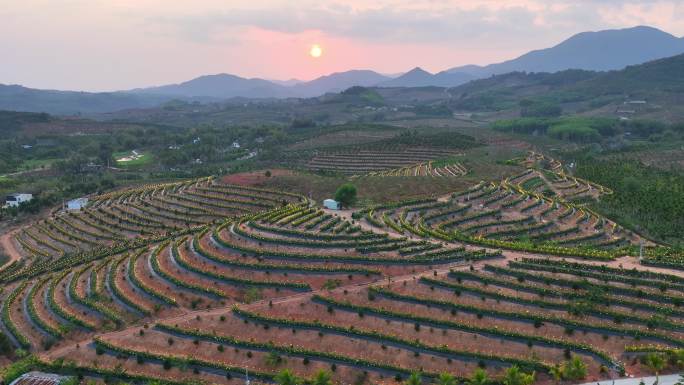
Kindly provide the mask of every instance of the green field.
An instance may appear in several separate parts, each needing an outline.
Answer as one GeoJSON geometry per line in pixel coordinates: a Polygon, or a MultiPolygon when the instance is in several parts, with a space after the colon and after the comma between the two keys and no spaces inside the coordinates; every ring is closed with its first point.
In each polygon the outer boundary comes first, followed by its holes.
{"type": "Polygon", "coordinates": [[[38,169],[45,168],[49,168],[56,162],[61,159],[50,158],[48,159],[28,159],[23,161],[18,168],[19,171],[25,171],[38,169]]]}
{"type": "Polygon", "coordinates": [[[138,156],[133,159],[126,161],[120,159],[127,157],[132,157],[132,152],[120,152],[112,154],[116,161],[116,165],[120,167],[140,167],[148,164],[152,162],[154,158],[152,154],[146,152],[142,152],[138,153],[138,156]]]}

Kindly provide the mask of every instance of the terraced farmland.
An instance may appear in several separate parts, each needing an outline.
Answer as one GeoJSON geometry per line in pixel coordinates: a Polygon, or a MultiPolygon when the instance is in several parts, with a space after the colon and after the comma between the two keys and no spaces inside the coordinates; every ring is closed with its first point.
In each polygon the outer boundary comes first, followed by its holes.
{"type": "Polygon", "coordinates": [[[366,176],[380,176],[384,177],[395,176],[419,176],[442,177],[457,177],[466,175],[468,172],[467,168],[462,164],[458,162],[450,163],[437,166],[433,161],[426,162],[390,170],[370,172],[366,176]]]}
{"type": "Polygon", "coordinates": [[[369,225],[401,234],[410,234],[423,238],[432,238],[450,241],[458,241],[492,247],[541,252],[556,255],[600,256],[609,257],[612,251],[620,247],[640,243],[639,236],[609,221],[586,208],[558,198],[551,198],[504,181],[500,184],[483,182],[467,190],[437,199],[422,199],[373,207],[360,212],[356,215],[369,225]]]}
{"type": "Polygon", "coordinates": [[[525,173],[505,179],[507,183],[517,184],[518,188],[547,196],[556,196],[566,200],[589,199],[595,199],[600,196],[613,193],[610,189],[595,183],[576,177],[566,174],[563,165],[558,161],[535,152],[529,151],[526,157],[512,160],[513,163],[518,163],[528,168],[525,173]]]}
{"type": "MultiPolygon", "coordinates": [[[[654,351],[671,358],[684,351],[684,273],[670,268],[681,268],[682,256],[646,241],[645,260],[632,257],[643,239],[561,194],[544,194],[543,186],[557,189],[546,168],[532,168],[496,183],[487,181],[446,196],[388,203],[359,210],[329,211],[299,196],[262,189],[219,184],[209,179],[123,191],[97,197],[88,208],[74,214],[60,213],[29,228],[36,238],[19,238],[46,255],[26,255],[27,264],[11,265],[0,273],[0,329],[16,347],[36,354],[43,368],[65,373],[138,381],[157,379],[171,382],[244,383],[246,370],[257,383],[281,382],[284,368],[303,379],[329,372],[334,383],[398,384],[417,374],[430,382],[449,372],[459,383],[484,370],[495,385],[517,370],[533,375],[538,383],[549,384],[558,376],[574,381],[647,373],[643,358],[654,351]],[[564,371],[572,365],[581,369],[574,374],[564,371]],[[78,237],[93,240],[88,248],[78,237]],[[59,232],[53,223],[71,229],[59,232]],[[77,245],[67,250],[67,241],[77,245]]],[[[611,192],[592,184],[592,199],[611,192]]],[[[675,361],[660,370],[674,371],[675,361]]]]}
{"type": "Polygon", "coordinates": [[[200,179],[186,182],[152,185],[110,193],[93,198],[86,208],[76,211],[60,210],[53,213],[50,217],[23,229],[15,235],[16,248],[23,256],[2,272],[2,276],[9,277],[35,267],[70,258],[80,258],[88,254],[103,252],[109,248],[124,248],[143,243],[147,240],[164,237],[172,233],[186,231],[228,217],[234,217],[267,210],[303,200],[300,196],[262,189],[216,183],[211,179],[200,179]]]}
{"type": "Polygon", "coordinates": [[[144,327],[136,327],[95,337],[92,344],[66,347],[47,354],[46,359],[73,357],[76,367],[92,367],[95,362],[99,371],[114,371],[117,367],[126,369],[127,375],[163,378],[171,380],[200,379],[213,383],[243,382],[244,368],[248,368],[250,377],[261,382],[272,382],[279,371],[286,367],[301,377],[312,377],[319,369],[331,372],[336,382],[398,383],[418,370],[425,379],[435,378],[444,371],[464,380],[478,368],[484,368],[491,378],[500,378],[509,367],[516,366],[527,372],[535,372],[538,381],[550,381],[553,367],[576,356],[586,365],[589,378],[599,378],[626,372],[639,373],[642,369],[632,351],[644,345],[656,345],[663,349],[682,348],[683,316],[675,303],[684,299],[680,286],[684,279],[677,276],[610,268],[601,265],[532,258],[517,261],[491,260],[460,267],[413,273],[368,285],[345,284],[341,287],[234,306],[200,311],[161,320],[144,327]]]}
{"type": "Polygon", "coordinates": [[[463,248],[365,231],[358,226],[303,203],[286,205],[279,208],[216,224],[192,228],[169,238],[120,251],[112,250],[108,255],[78,259],[72,256],[69,265],[55,265],[49,271],[23,270],[4,276],[2,329],[18,347],[38,352],[62,346],[100,333],[124,328],[128,325],[186,313],[194,309],[224,308],[232,304],[295,296],[314,290],[364,284],[392,276],[410,274],[439,266],[498,257],[497,253],[467,251],[463,248]]]}
{"type": "Polygon", "coordinates": [[[377,171],[397,169],[407,167],[437,159],[453,157],[461,153],[454,150],[434,148],[397,147],[396,149],[370,150],[356,150],[335,152],[320,154],[314,157],[307,163],[306,167],[310,170],[335,172],[352,175],[361,175],[377,171]]]}

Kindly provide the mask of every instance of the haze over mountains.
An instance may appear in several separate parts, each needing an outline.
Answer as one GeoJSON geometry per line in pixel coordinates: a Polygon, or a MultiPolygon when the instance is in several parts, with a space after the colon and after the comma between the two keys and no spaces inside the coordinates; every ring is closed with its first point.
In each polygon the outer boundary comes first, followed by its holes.
{"type": "Polygon", "coordinates": [[[128,108],[148,107],[173,99],[207,101],[227,99],[235,97],[260,98],[313,97],[330,92],[339,92],[352,86],[403,87],[419,87],[426,86],[455,87],[473,80],[511,72],[555,72],[570,69],[601,71],[617,70],[628,66],[684,53],[684,38],[679,38],[654,28],[641,26],[626,29],[579,33],[551,48],[533,51],[511,60],[485,66],[470,65],[453,68],[434,74],[417,67],[397,77],[392,78],[370,70],[353,70],[327,75],[304,83],[296,80],[282,81],[272,81],[256,78],[248,79],[228,74],[205,75],[182,83],[110,93],[94,93],[36,90],[18,86],[0,85],[0,109],[23,111],[47,112],[55,114],[96,113],[128,108]]]}

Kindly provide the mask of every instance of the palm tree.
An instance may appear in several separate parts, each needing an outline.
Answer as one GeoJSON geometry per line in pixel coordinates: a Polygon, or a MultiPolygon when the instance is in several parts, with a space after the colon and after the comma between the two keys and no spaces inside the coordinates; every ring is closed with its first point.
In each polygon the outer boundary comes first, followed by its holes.
{"type": "Polygon", "coordinates": [[[550,373],[556,382],[556,383],[560,382],[563,378],[563,374],[564,370],[563,366],[556,364],[550,369],[550,373]]]}
{"type": "Polygon", "coordinates": [[[437,385],[457,385],[457,383],[455,377],[448,373],[444,372],[439,375],[439,376],[437,380],[437,385]]]}
{"type": "Polygon", "coordinates": [[[660,382],[659,381],[659,374],[664,368],[666,364],[665,357],[661,354],[657,353],[649,353],[645,358],[645,365],[651,369],[655,373],[656,377],[656,383],[660,382]]]}
{"type": "Polygon", "coordinates": [[[296,376],[288,369],[284,369],[277,374],[274,378],[277,384],[282,385],[301,385],[301,380],[296,376]]]}
{"type": "Polygon", "coordinates": [[[467,385],[488,385],[491,381],[488,376],[487,372],[483,369],[481,368],[477,368],[473,373],[469,380],[467,381],[467,385]]]}
{"type": "Polygon", "coordinates": [[[331,378],[331,373],[325,370],[322,370],[322,369],[317,372],[316,373],[310,381],[311,385],[333,385],[331,378]]]}
{"type": "Polygon", "coordinates": [[[571,360],[567,362],[563,365],[563,377],[564,377],[570,380],[578,380],[583,379],[587,376],[587,371],[586,364],[577,356],[573,356],[571,360]]]}
{"type": "Polygon", "coordinates": [[[420,385],[422,384],[422,380],[421,376],[419,372],[412,372],[411,374],[405,383],[405,385],[420,385]]]}
{"type": "Polygon", "coordinates": [[[507,369],[502,380],[504,385],[530,385],[534,382],[535,376],[534,372],[530,374],[525,373],[516,365],[515,365],[507,369]]]}

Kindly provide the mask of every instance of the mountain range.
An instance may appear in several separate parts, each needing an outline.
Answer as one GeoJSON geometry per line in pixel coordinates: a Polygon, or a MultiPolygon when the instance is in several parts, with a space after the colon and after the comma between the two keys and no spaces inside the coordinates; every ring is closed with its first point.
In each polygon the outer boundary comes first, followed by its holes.
{"type": "Polygon", "coordinates": [[[655,28],[641,26],[625,29],[580,33],[550,48],[532,51],[514,59],[485,66],[471,65],[456,67],[434,74],[417,67],[394,78],[369,70],[354,70],[330,74],[310,81],[272,81],[256,78],[249,79],[229,74],[206,75],[181,83],[109,93],[93,93],[29,89],[21,86],[0,85],[0,109],[24,111],[47,112],[55,114],[94,113],[113,111],[119,109],[149,107],[174,99],[201,101],[216,101],[235,97],[256,98],[303,98],[319,96],[326,93],[339,92],[353,86],[396,87],[421,87],[426,86],[455,87],[477,79],[513,72],[556,72],[571,69],[598,71],[608,71],[684,53],[684,38],[679,38],[655,28]]]}
{"type": "Polygon", "coordinates": [[[532,51],[517,58],[499,63],[482,66],[471,65],[452,68],[445,72],[452,73],[464,73],[479,78],[512,72],[555,72],[570,69],[578,69],[594,71],[605,71],[622,69],[629,66],[684,53],[684,38],[679,38],[655,28],[644,26],[639,26],[632,28],[594,32],[584,32],[575,35],[557,45],[550,48],[532,51]]]}

